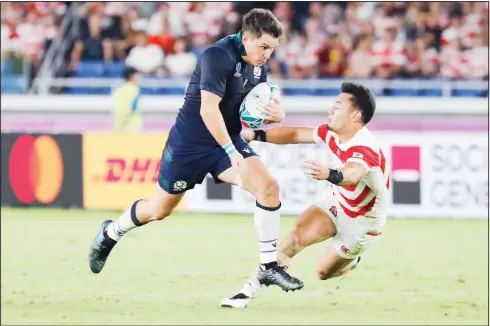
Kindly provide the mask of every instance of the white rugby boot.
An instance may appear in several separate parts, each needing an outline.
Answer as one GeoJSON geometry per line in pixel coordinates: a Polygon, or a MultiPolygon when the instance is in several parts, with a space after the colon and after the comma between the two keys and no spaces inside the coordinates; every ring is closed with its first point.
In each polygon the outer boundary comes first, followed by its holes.
{"type": "Polygon", "coordinates": [[[249,279],[244,285],[242,289],[236,294],[228,298],[221,299],[220,307],[231,308],[246,308],[250,301],[251,300],[256,297],[259,291],[261,286],[258,280],[253,280],[249,279]]]}

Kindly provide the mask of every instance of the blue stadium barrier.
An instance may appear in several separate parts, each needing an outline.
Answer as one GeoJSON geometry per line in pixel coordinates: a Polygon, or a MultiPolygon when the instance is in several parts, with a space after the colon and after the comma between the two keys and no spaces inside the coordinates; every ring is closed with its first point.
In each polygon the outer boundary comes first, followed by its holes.
{"type": "Polygon", "coordinates": [[[25,92],[27,88],[27,78],[23,76],[5,75],[1,77],[1,93],[4,94],[20,94],[25,92]]]}
{"type": "Polygon", "coordinates": [[[442,89],[422,89],[418,91],[416,95],[418,96],[427,97],[439,97],[443,95],[443,93],[442,89]]]}
{"type": "Polygon", "coordinates": [[[126,66],[124,61],[114,61],[116,62],[107,63],[104,68],[104,77],[122,78],[123,73],[124,69],[126,66]]]}
{"type": "Polygon", "coordinates": [[[1,74],[2,76],[6,75],[10,75],[12,72],[12,64],[10,60],[1,60],[1,74]]]}
{"type": "MultiPolygon", "coordinates": [[[[408,97],[420,96],[425,97],[488,97],[488,81],[478,80],[451,80],[422,78],[418,79],[404,79],[398,78],[390,80],[359,78],[323,78],[319,79],[295,80],[288,79],[276,81],[281,89],[284,96],[338,96],[340,85],[346,80],[353,80],[369,87],[375,96],[408,97]]],[[[125,62],[119,61],[109,63],[80,61],[73,78],[48,78],[36,81],[48,86],[43,89],[50,89],[50,87],[59,87],[65,89],[65,93],[78,95],[87,94],[95,94],[102,95],[111,93],[111,88],[122,82],[122,74],[125,66],[125,62]]],[[[188,83],[188,78],[166,78],[144,75],[141,86],[143,95],[183,95],[188,83]]],[[[2,87],[2,92],[20,92],[20,87],[13,81],[2,87]]],[[[2,77],[8,70],[8,64],[5,60],[2,64],[2,77]]]]}
{"type": "Polygon", "coordinates": [[[458,97],[480,97],[484,96],[484,92],[482,91],[467,89],[453,89],[451,93],[451,96],[458,97]]]}
{"type": "Polygon", "coordinates": [[[74,74],[75,77],[102,77],[104,72],[104,65],[102,62],[80,61],[77,66],[75,71],[74,74]]]}

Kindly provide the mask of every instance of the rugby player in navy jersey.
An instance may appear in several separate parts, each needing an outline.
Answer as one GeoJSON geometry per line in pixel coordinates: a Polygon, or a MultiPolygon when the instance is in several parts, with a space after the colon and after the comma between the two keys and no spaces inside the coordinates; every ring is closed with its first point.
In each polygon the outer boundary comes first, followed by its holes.
{"type": "MultiPolygon", "coordinates": [[[[116,221],[108,220],[103,222],[97,235],[90,246],[89,263],[92,272],[98,273],[102,270],[110,252],[123,235],[132,229],[169,216],[187,191],[203,181],[209,172],[216,182],[224,182],[242,187],[256,197],[256,206],[254,210],[254,223],[257,228],[260,252],[260,264],[257,270],[257,278],[262,285],[276,285],[286,291],[301,289],[304,283],[287,273],[284,267],[278,265],[276,248],[280,222],[280,211],[279,188],[267,169],[253,149],[240,137],[241,127],[239,107],[246,94],[256,85],[267,80],[267,67],[266,62],[279,42],[282,32],[282,25],[269,10],[253,9],[243,17],[242,29],[238,34],[230,35],[218,41],[205,50],[197,64],[186,92],[184,103],[169,134],[162,156],[157,186],[152,198],[136,200],[116,221]]],[[[278,99],[263,105],[269,122],[281,122],[286,115],[278,99]]]]}

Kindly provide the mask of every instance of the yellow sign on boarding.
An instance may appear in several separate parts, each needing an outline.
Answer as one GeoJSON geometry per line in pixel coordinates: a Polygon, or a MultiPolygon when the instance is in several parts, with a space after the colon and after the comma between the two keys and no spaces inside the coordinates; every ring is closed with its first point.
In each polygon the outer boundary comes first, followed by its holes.
{"type": "MultiPolygon", "coordinates": [[[[115,210],[126,210],[136,199],[150,198],[155,191],[155,187],[159,187],[157,182],[161,156],[168,134],[87,133],[83,135],[82,145],[83,149],[83,206],[88,209],[115,210]]],[[[183,201],[176,209],[180,210],[185,206],[183,201]]]]}

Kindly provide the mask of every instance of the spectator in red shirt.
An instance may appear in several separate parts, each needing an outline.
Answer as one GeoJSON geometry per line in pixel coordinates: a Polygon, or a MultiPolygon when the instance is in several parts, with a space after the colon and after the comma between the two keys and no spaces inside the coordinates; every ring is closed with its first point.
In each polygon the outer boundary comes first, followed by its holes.
{"type": "Polygon", "coordinates": [[[347,53],[342,43],[339,33],[337,29],[331,28],[324,43],[322,48],[319,54],[319,77],[340,77],[344,75],[345,70],[347,66],[347,53]]]}
{"type": "Polygon", "coordinates": [[[174,53],[174,45],[177,37],[183,36],[184,34],[183,15],[179,12],[171,12],[168,3],[163,3],[159,5],[159,10],[153,14],[149,22],[148,30],[149,38],[149,43],[157,45],[163,49],[166,54],[174,53]]]}

